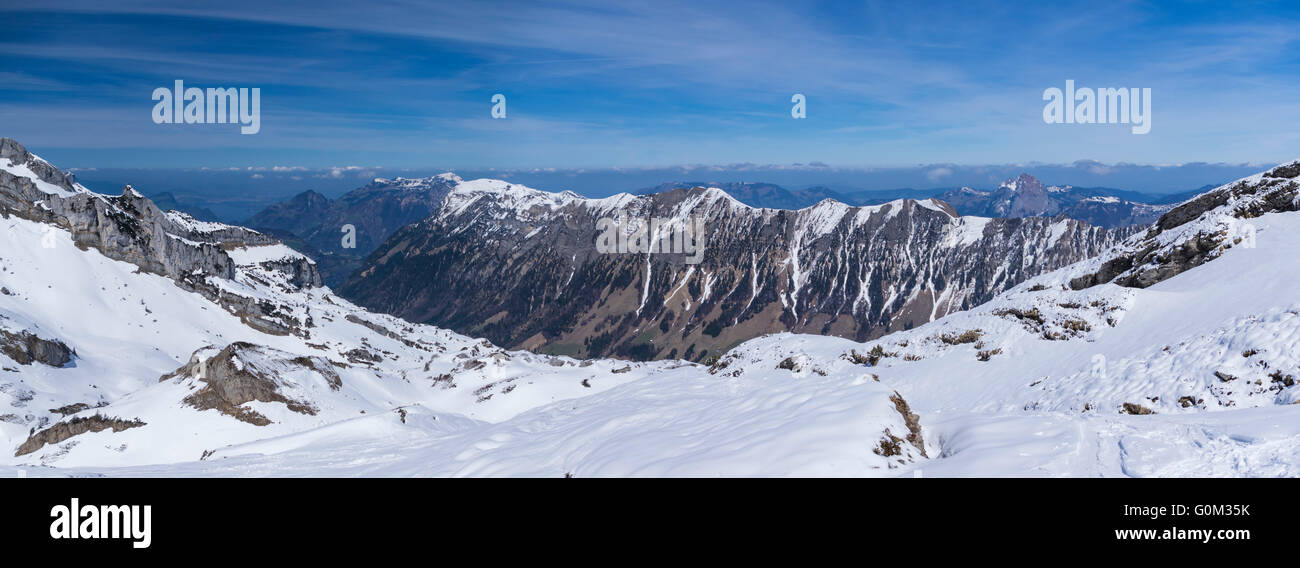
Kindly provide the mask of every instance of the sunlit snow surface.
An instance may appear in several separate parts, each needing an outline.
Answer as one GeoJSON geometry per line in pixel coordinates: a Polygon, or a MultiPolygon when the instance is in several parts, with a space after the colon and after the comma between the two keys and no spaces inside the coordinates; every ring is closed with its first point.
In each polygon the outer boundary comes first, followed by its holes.
{"type": "MultiPolygon", "coordinates": [[[[1069,292],[1063,284],[1092,267],[1087,262],[1028,281],[985,305],[864,344],[833,337],[781,334],[751,340],[730,351],[715,368],[674,362],[639,364],[605,360],[587,366],[570,359],[503,351],[468,337],[365,312],[321,288],[293,294],[293,303],[316,321],[312,339],[257,333],[216,305],[175,286],[173,282],[73,246],[67,234],[55,230],[51,249],[44,224],[3,218],[0,254],[0,325],[57,337],[79,352],[72,367],[19,366],[0,354],[0,414],[35,413],[78,401],[107,406],[85,412],[146,420],[146,428],[83,434],[25,457],[12,456],[29,427],[0,420],[0,473],[23,469],[28,476],[781,476],[1300,476],[1300,387],[1277,388],[1268,376],[1276,371],[1300,376],[1300,214],[1270,214],[1250,221],[1257,230],[1255,247],[1234,247],[1216,260],[1144,290],[1107,285],[1069,292]],[[379,367],[351,366],[342,373],[343,388],[336,392],[306,376],[286,376],[290,393],[319,405],[315,417],[292,413],[277,403],[249,403],[276,423],[259,427],[179,402],[197,384],[184,378],[158,382],[207,344],[217,349],[237,339],[294,354],[336,357],[363,342],[390,355],[379,367]],[[890,397],[897,391],[920,417],[928,457],[903,464],[874,452],[884,430],[905,437],[908,428],[890,397]],[[345,319],[351,313],[441,349],[419,350],[345,319]],[[459,368],[457,388],[441,388],[429,378],[459,368]],[[859,360],[878,344],[886,355],[872,368],[859,360]],[[462,370],[469,351],[490,363],[482,369],[462,370]],[[1036,308],[1041,327],[1008,314],[1036,308]],[[1121,413],[1126,402],[1155,412],[1139,416],[1121,413]],[[978,341],[952,342],[951,338],[978,330],[978,341]],[[1237,378],[1225,383],[1216,370],[1237,378]]],[[[292,253],[276,245],[234,253],[242,269],[292,253]]],[[[249,295],[273,293],[242,272],[227,287],[249,295]]],[[[477,191],[506,191],[504,185],[475,181],[477,191]]]]}

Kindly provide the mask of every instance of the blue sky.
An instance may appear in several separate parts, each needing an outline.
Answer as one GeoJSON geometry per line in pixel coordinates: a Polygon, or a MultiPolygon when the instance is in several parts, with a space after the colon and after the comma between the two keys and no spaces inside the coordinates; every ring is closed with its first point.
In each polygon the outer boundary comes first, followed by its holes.
{"type": "Polygon", "coordinates": [[[689,164],[828,164],[839,167],[1101,162],[1107,164],[1270,163],[1300,157],[1300,35],[1295,3],[1170,3],[646,2],[221,2],[198,8],[178,2],[0,2],[6,29],[0,43],[0,136],[14,137],[63,167],[372,167],[429,169],[662,167],[689,164]],[[229,125],[156,125],[150,120],[151,92],[177,79],[198,87],[259,87],[262,91],[262,131],[245,136],[229,125]],[[1042,92],[1068,80],[1092,87],[1150,87],[1153,92],[1152,133],[1134,136],[1126,126],[1044,124],[1042,92]],[[492,94],[508,96],[508,119],[490,119],[492,94]],[[807,95],[807,119],[790,118],[791,94],[807,95]]]}

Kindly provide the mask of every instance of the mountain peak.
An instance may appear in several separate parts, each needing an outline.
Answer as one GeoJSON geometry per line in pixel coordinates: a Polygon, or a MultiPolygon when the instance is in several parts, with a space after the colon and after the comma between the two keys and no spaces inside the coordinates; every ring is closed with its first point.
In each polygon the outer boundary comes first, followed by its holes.
{"type": "Polygon", "coordinates": [[[12,162],[17,163],[24,163],[30,155],[26,148],[14,139],[5,137],[7,138],[0,138],[0,159],[8,159],[12,162]]]}
{"type": "Polygon", "coordinates": [[[1273,178],[1292,179],[1300,176],[1300,158],[1280,165],[1266,172],[1265,176],[1273,178]]]}
{"type": "Polygon", "coordinates": [[[1028,189],[1042,189],[1043,185],[1038,179],[1027,173],[1021,173],[1017,178],[1009,179],[1001,184],[1000,188],[1004,188],[1012,192],[1016,192],[1028,189]]]}
{"type": "Polygon", "coordinates": [[[746,208],[753,209],[753,207],[746,205],[737,199],[727,191],[715,185],[711,185],[703,189],[704,195],[714,198],[723,199],[729,202],[733,202],[746,208]]]}
{"type": "Polygon", "coordinates": [[[45,160],[27,150],[25,147],[12,138],[0,138],[0,171],[5,171],[16,176],[28,178],[35,183],[37,190],[46,194],[65,195],[90,191],[77,183],[73,175],[57,168],[45,160]]]}
{"type": "Polygon", "coordinates": [[[943,212],[955,219],[961,218],[961,214],[950,204],[945,201],[935,198],[930,198],[928,199],[918,201],[919,204],[925,207],[943,212]]]}

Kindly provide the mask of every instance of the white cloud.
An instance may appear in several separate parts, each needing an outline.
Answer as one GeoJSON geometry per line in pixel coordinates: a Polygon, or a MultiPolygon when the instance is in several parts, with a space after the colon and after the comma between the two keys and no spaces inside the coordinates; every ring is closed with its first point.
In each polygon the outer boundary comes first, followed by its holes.
{"type": "Polygon", "coordinates": [[[932,182],[938,182],[942,179],[951,176],[953,172],[950,168],[944,167],[940,167],[931,170],[926,173],[926,177],[932,182]]]}

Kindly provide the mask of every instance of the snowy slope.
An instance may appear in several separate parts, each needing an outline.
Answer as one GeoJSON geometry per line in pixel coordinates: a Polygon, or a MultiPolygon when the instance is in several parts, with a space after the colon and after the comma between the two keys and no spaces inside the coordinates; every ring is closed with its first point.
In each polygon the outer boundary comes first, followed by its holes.
{"type": "MultiPolygon", "coordinates": [[[[1300,476],[1300,392],[1286,377],[1300,373],[1296,352],[1300,328],[1300,238],[1300,215],[1262,186],[1225,199],[1218,195],[1181,222],[1134,237],[1105,255],[1029,280],[985,305],[865,344],[832,337],[779,334],[752,340],[731,351],[708,371],[712,384],[636,381],[588,398],[535,410],[481,431],[470,427],[412,447],[408,456],[356,445],[335,446],[318,439],[286,442],[295,448],[273,460],[262,447],[231,448],[228,459],[183,466],[184,474],[213,475],[330,473],[416,475],[427,473],[471,475],[777,474],[786,473],[853,475],[876,473],[931,476],[1300,476]],[[883,407],[871,391],[898,391],[919,417],[928,458],[881,472],[864,465],[857,420],[883,407]],[[1080,277],[1135,251],[1184,246],[1209,234],[1222,237],[1207,259],[1146,287],[1102,283],[1074,289],[1080,277]],[[774,439],[784,451],[754,452],[774,439]],[[1282,205],[1260,208],[1261,199],[1282,205]]],[[[1168,268],[1174,255],[1164,254],[1133,270],[1168,268]]],[[[132,475],[166,475],[174,469],[128,469],[132,475]]],[[[896,422],[889,431],[904,434],[896,422]]]]}
{"type": "MultiPolygon", "coordinates": [[[[575,470],[588,474],[772,474],[888,471],[891,460],[872,452],[885,427],[905,438],[908,426],[890,398],[893,393],[879,383],[823,379],[817,388],[838,394],[814,397],[805,379],[772,367],[773,384],[720,381],[699,366],[673,362],[646,364],[606,360],[588,363],[521,352],[508,353],[477,340],[363,311],[319,287],[292,297],[318,323],[309,340],[259,333],[199,296],[184,292],[164,277],[134,273],[133,266],[79,250],[62,240],[52,249],[40,248],[41,226],[9,218],[5,250],[26,255],[5,254],[2,285],[18,295],[0,297],[0,315],[62,339],[79,353],[74,365],[65,369],[4,363],[7,400],[0,396],[0,412],[57,420],[44,410],[85,401],[93,407],[77,414],[142,419],[147,427],[83,434],[24,456],[0,455],[1,463],[93,468],[196,461],[209,450],[208,464],[219,458],[308,448],[256,474],[549,475],[575,470]],[[252,402],[245,406],[274,421],[265,427],[249,424],[212,410],[198,411],[180,402],[202,385],[190,372],[158,383],[193,357],[202,360],[234,341],[252,341],[297,356],[314,356],[347,363],[345,352],[364,345],[386,358],[381,364],[337,368],[343,387],[332,391],[324,379],[271,354],[253,354],[247,364],[280,365],[275,374],[293,386],[282,390],[290,399],[312,401],[318,414],[300,415],[277,403],[252,402]],[[420,347],[414,348],[345,319],[350,315],[396,330],[420,347]],[[365,456],[376,452],[408,462],[367,469],[365,456]],[[453,389],[434,380],[445,373],[455,377],[453,389]],[[475,360],[487,363],[483,369],[467,370],[475,360]],[[606,397],[619,384],[629,388],[606,397]]],[[[5,447],[14,448],[28,436],[28,424],[0,423],[5,447]]],[[[214,473],[251,474],[192,464],[165,474],[214,473]]],[[[905,458],[917,458],[920,451],[908,448],[905,458]]]]}
{"type": "Polygon", "coordinates": [[[1257,247],[1232,249],[1216,260],[1144,290],[1105,284],[1079,291],[1061,289],[1079,267],[1039,277],[977,309],[865,344],[837,338],[784,334],[760,338],[738,347],[707,372],[671,374],[633,381],[596,395],[544,406],[495,424],[423,420],[428,436],[395,437],[402,451],[375,444],[369,432],[401,431],[391,414],[335,424],[328,435],[316,431],[223,449],[206,462],[119,470],[126,475],[781,475],[868,475],[1119,476],[1300,476],[1300,412],[1294,387],[1275,388],[1267,373],[1300,371],[1296,355],[1300,267],[1275,262],[1300,253],[1300,215],[1285,213],[1257,217],[1257,247]],[[882,394],[898,391],[921,420],[929,458],[888,467],[867,443],[883,422],[893,435],[907,436],[905,420],[882,394]],[[1127,415],[1123,403],[1139,404],[1155,414],[1127,415]],[[873,368],[865,364],[877,344],[885,354],[873,368]],[[1038,315],[1025,320],[1006,310],[1033,310],[1038,315]],[[1214,372],[1227,371],[1239,378],[1225,384],[1214,372]],[[970,330],[981,332],[975,342],[961,343],[970,330]],[[979,351],[1002,350],[981,362],[979,351]],[[1236,282],[1256,282],[1248,294],[1236,282]],[[1201,402],[1183,407],[1181,396],[1201,402]]]}
{"type": "MultiPolygon", "coordinates": [[[[1095,258],[1031,279],[976,308],[863,344],[842,338],[782,333],[744,342],[709,367],[673,361],[641,364],[610,360],[583,361],[501,350],[482,340],[363,311],[284,267],[303,261],[277,242],[230,248],[231,271],[171,278],[75,245],[70,231],[10,214],[0,248],[0,331],[40,338],[18,345],[30,351],[56,341],[76,352],[66,365],[0,356],[0,464],[27,468],[28,475],[237,476],[301,475],[480,476],[749,475],[1300,476],[1299,340],[1300,336],[1300,221],[1293,177],[1261,177],[1223,187],[1169,213],[1158,226],[1095,258]],[[287,324],[284,329],[250,321],[240,297],[268,307],[258,313],[287,324]]],[[[235,228],[206,225],[207,234],[230,234],[235,228]]]]}
{"type": "MultiPolygon", "coordinates": [[[[1027,281],[987,304],[862,346],[827,339],[806,355],[812,361],[827,361],[852,348],[865,355],[878,346],[881,356],[873,370],[912,403],[939,449],[940,458],[924,465],[926,475],[1300,475],[1300,390],[1294,378],[1300,375],[1300,271],[1300,213],[1294,212],[1296,183],[1288,178],[1265,179],[1261,174],[1218,189],[1178,225],[1169,224],[1133,238],[1104,255],[1027,281]],[[1127,287],[1107,282],[1078,289],[1082,277],[1136,252],[1148,260],[1109,277],[1135,284],[1127,287]],[[1215,244],[1181,265],[1177,252],[1208,241],[1215,244]],[[1130,277],[1155,272],[1166,278],[1140,289],[1152,279],[1130,277]]],[[[741,369],[770,363],[791,335],[759,339],[728,354],[741,369]]]]}
{"type": "MultiPolygon", "coordinates": [[[[307,337],[270,335],[251,328],[213,302],[182,289],[166,277],[139,273],[136,266],[75,248],[66,233],[11,216],[5,223],[1,284],[10,294],[0,296],[0,322],[62,341],[78,354],[69,366],[21,365],[0,355],[0,416],[11,417],[0,424],[3,446],[13,448],[25,439],[33,426],[39,430],[61,417],[49,410],[79,403],[92,407],[73,416],[100,414],[143,419],[152,427],[113,433],[86,434],[73,448],[53,447],[23,457],[25,463],[94,464],[195,460],[205,449],[316,427],[332,421],[423,403],[478,419],[499,420],[539,404],[601,390],[669,367],[601,361],[582,368],[576,360],[506,352],[481,341],[363,311],[331,294],[327,288],[310,288],[289,294],[259,283],[273,280],[279,273],[242,265],[235,279],[218,283],[222,288],[264,300],[272,298],[315,322],[307,337]],[[316,417],[266,411],[276,423],[267,427],[253,426],[212,412],[198,412],[178,404],[194,381],[158,381],[196,356],[204,357],[237,340],[286,352],[282,359],[304,356],[325,357],[337,363],[343,386],[339,392],[319,391],[308,397],[323,407],[316,417]],[[382,358],[378,363],[347,356],[358,348],[382,358]],[[53,237],[53,249],[41,246],[47,230],[53,237]],[[358,321],[395,332],[394,339],[358,321]],[[434,382],[443,374],[454,374],[454,381],[434,382]]],[[[285,253],[282,244],[236,251],[234,258],[260,260],[285,253]]]]}
{"type": "MultiPolygon", "coordinates": [[[[825,471],[825,463],[842,463],[865,475],[921,459],[920,443],[892,391],[876,383],[854,386],[856,429],[843,433],[857,443],[805,444],[809,432],[764,436],[748,435],[799,414],[826,421],[790,371],[772,368],[773,382],[753,385],[748,402],[734,397],[735,385],[719,382],[702,366],[673,361],[646,364],[614,360],[585,361],[504,350],[481,340],[363,310],[314,283],[311,261],[276,241],[238,227],[199,222],[176,212],[163,213],[128,187],[119,198],[66,188],[68,202],[48,193],[48,208],[29,199],[42,174],[14,167],[0,173],[0,333],[0,377],[0,465],[35,467],[31,474],[222,473],[219,463],[261,454],[279,465],[227,474],[440,474],[553,475],[568,467],[613,473],[784,473],[825,471]],[[367,469],[360,466],[376,454],[411,462],[367,469]],[[608,466],[587,465],[572,453],[607,456],[608,466]],[[72,353],[66,362],[51,358],[58,345],[72,353]],[[749,414],[749,427],[720,417],[749,414]],[[607,399],[606,394],[622,385],[630,389],[607,399]],[[474,457],[499,447],[492,460],[474,457]],[[552,423],[571,415],[563,428],[552,423]],[[884,440],[890,451],[874,452],[884,440]],[[44,362],[27,356],[40,350],[44,362]]],[[[21,165],[34,159],[8,140],[6,149],[21,165]]]]}

